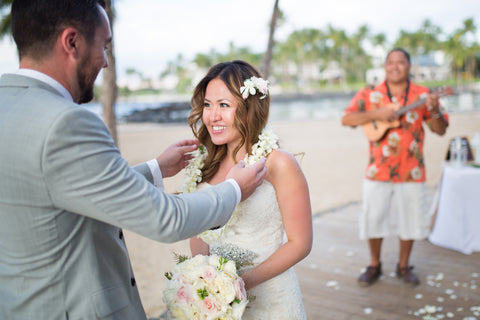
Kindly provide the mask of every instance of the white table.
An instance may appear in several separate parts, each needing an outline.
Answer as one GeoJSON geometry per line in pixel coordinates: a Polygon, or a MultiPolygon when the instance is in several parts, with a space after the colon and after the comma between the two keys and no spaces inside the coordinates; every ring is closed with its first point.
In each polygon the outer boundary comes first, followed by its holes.
{"type": "Polygon", "coordinates": [[[459,251],[465,254],[470,254],[476,251],[480,251],[480,169],[470,166],[454,167],[449,164],[445,164],[440,190],[437,214],[433,230],[429,237],[430,242],[439,246],[459,251]]]}

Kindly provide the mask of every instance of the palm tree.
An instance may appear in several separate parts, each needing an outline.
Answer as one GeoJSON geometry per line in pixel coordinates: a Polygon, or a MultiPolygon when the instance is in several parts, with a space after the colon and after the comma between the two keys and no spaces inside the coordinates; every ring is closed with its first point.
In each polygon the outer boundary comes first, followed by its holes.
{"type": "Polygon", "coordinates": [[[452,59],[452,66],[459,86],[461,84],[463,71],[467,68],[468,61],[471,61],[470,71],[475,78],[475,59],[478,58],[478,54],[479,44],[475,41],[469,43],[468,38],[469,34],[475,35],[476,27],[474,24],[473,19],[468,19],[463,22],[463,28],[457,30],[451,35],[448,38],[443,44],[443,48],[452,59]]]}
{"type": "Polygon", "coordinates": [[[264,60],[263,68],[263,77],[268,78],[270,74],[271,62],[273,56],[274,38],[274,34],[276,27],[277,23],[277,19],[279,15],[279,10],[278,3],[279,5],[279,0],[275,0],[272,16],[270,23],[270,29],[267,49],[264,60]]]}
{"type": "MultiPolygon", "coordinates": [[[[476,72],[476,65],[477,65],[476,61],[479,56],[479,46],[478,42],[474,41],[468,44],[468,41],[464,41],[465,43],[467,54],[465,61],[465,69],[466,73],[470,75],[470,78],[475,78],[476,72]]],[[[475,34],[477,29],[472,18],[468,18],[463,23],[463,32],[465,39],[470,34],[475,39],[475,34]]]]}
{"type": "MultiPolygon", "coordinates": [[[[114,107],[116,99],[117,90],[116,83],[115,60],[113,52],[114,45],[113,40],[107,53],[109,67],[103,70],[103,79],[102,94],[100,99],[102,102],[103,114],[103,118],[115,142],[118,143],[114,107]]],[[[4,37],[11,34],[11,16],[9,12],[8,14],[2,15],[0,22],[0,38],[4,37]]],[[[107,5],[106,10],[109,17],[113,33],[113,24],[114,20],[113,7],[110,0],[106,0],[107,5]]],[[[10,13],[10,7],[14,0],[0,0],[0,12],[8,9],[10,13]]]]}
{"type": "Polygon", "coordinates": [[[106,0],[106,11],[110,21],[112,32],[112,41],[109,45],[109,50],[107,50],[108,67],[103,70],[103,76],[102,91],[100,99],[102,105],[103,115],[103,119],[110,132],[114,141],[118,146],[118,138],[116,125],[115,104],[117,95],[116,74],[116,67],[114,51],[113,28],[115,17],[114,9],[111,0],[106,0]]]}

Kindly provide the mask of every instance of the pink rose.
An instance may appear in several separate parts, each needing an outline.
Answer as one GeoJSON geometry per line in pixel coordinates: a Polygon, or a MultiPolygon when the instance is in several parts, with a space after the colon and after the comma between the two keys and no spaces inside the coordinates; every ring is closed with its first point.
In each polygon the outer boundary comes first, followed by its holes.
{"type": "Polygon", "coordinates": [[[217,273],[216,269],[212,266],[206,266],[203,272],[202,277],[204,279],[208,282],[209,282],[215,279],[218,273],[217,273]]]}
{"type": "Polygon", "coordinates": [[[247,295],[245,288],[245,284],[242,278],[240,277],[235,280],[234,280],[233,284],[235,292],[235,297],[240,300],[242,300],[246,299],[247,295]]]}
{"type": "Polygon", "coordinates": [[[184,286],[182,286],[178,289],[177,294],[177,299],[180,301],[184,301],[185,303],[189,303],[191,299],[191,292],[189,288],[184,286]]]}
{"type": "Polygon", "coordinates": [[[203,308],[205,312],[209,314],[213,314],[217,312],[218,308],[216,304],[214,299],[209,296],[208,296],[203,299],[203,308]]]}

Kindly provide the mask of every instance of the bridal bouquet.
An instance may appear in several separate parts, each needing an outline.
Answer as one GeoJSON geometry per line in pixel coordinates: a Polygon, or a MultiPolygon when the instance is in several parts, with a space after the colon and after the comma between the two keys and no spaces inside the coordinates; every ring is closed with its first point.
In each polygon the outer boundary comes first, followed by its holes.
{"type": "Polygon", "coordinates": [[[169,310],[169,316],[174,319],[206,319],[210,320],[223,319],[227,319],[236,320],[241,318],[248,302],[243,280],[237,273],[236,267],[234,262],[215,255],[209,256],[198,255],[192,258],[186,258],[180,257],[179,262],[172,271],[165,274],[169,280],[167,289],[163,292],[163,300],[166,304],[169,310]]]}

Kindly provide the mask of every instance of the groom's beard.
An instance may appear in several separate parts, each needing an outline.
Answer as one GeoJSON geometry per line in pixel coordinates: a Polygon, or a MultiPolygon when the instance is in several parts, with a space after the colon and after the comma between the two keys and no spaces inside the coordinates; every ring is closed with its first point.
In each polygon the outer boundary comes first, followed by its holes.
{"type": "Polygon", "coordinates": [[[92,67],[89,68],[90,55],[89,53],[77,66],[77,81],[79,88],[80,92],[80,96],[78,102],[80,104],[89,102],[93,99],[94,95],[94,84],[99,71],[92,70],[92,72],[88,72],[92,67]]]}

